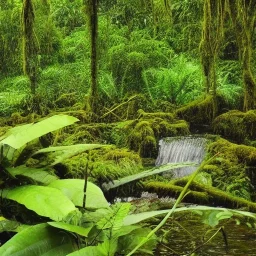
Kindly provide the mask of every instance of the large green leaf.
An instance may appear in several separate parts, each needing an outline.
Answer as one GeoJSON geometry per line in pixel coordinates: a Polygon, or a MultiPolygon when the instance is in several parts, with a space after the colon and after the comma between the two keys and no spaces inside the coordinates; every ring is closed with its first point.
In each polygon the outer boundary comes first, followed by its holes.
{"type": "MultiPolygon", "coordinates": [[[[84,190],[84,183],[85,181],[81,179],[64,179],[62,180],[57,180],[49,184],[48,186],[51,187],[58,189],[72,201],[76,206],[80,206],[81,207],[83,206],[84,190]]],[[[86,201],[86,207],[94,209],[108,207],[109,205],[106,199],[105,198],[103,193],[99,187],[94,184],[90,182],[87,182],[86,201]]]]}
{"type": "Polygon", "coordinates": [[[48,222],[49,225],[57,228],[65,230],[71,232],[75,233],[82,236],[87,237],[89,233],[93,226],[87,227],[87,228],[79,226],[66,223],[62,222],[48,222]]]}
{"type": "Polygon", "coordinates": [[[28,186],[23,186],[12,189],[4,189],[2,195],[5,198],[13,200],[19,203],[25,205],[29,209],[35,211],[38,215],[48,217],[56,221],[62,220],[66,215],[72,211],[76,210],[75,205],[62,193],[58,189],[54,188],[41,186],[31,185],[26,185],[28,186]]]}
{"type": "Polygon", "coordinates": [[[0,248],[0,255],[3,256],[58,256],[65,256],[70,253],[76,251],[75,243],[71,239],[71,237],[67,234],[51,227],[46,224],[39,224],[28,228],[20,232],[13,237],[2,246],[0,248]]]}
{"type": "Polygon", "coordinates": [[[99,213],[102,212],[104,216],[97,222],[97,227],[100,229],[105,229],[120,230],[123,225],[123,221],[126,216],[127,216],[130,209],[131,205],[130,203],[120,203],[113,205],[106,209],[99,209],[97,212],[97,214],[101,214],[99,213]]]}
{"type": "Polygon", "coordinates": [[[178,168],[190,166],[195,166],[199,164],[192,162],[188,162],[190,163],[169,163],[165,165],[141,172],[133,175],[127,176],[118,180],[114,180],[113,182],[105,183],[103,185],[104,190],[108,191],[109,190],[113,188],[121,186],[130,182],[133,182],[147,177],[175,169],[178,168]]]}
{"type": "Polygon", "coordinates": [[[19,176],[23,176],[31,179],[37,182],[47,185],[55,180],[59,179],[58,178],[57,176],[53,175],[48,172],[50,170],[47,168],[30,168],[23,165],[13,168],[6,168],[9,173],[14,177],[19,176]]]}
{"type": "Polygon", "coordinates": [[[55,115],[53,116],[45,119],[34,124],[27,124],[12,128],[2,137],[0,139],[2,139],[1,143],[6,144],[16,149],[17,149],[23,146],[27,143],[48,133],[72,124],[80,120],[76,118],[71,116],[65,115],[55,115]]]}
{"type": "Polygon", "coordinates": [[[82,249],[69,254],[66,256],[106,256],[106,254],[101,253],[98,248],[98,246],[90,246],[86,247],[82,249]]]}
{"type": "Polygon", "coordinates": [[[54,152],[55,153],[52,153],[54,160],[55,161],[51,164],[52,166],[62,162],[66,159],[70,158],[81,153],[85,151],[94,149],[107,146],[108,145],[98,144],[77,144],[75,145],[65,146],[51,147],[42,149],[34,153],[34,154],[54,152]]]}

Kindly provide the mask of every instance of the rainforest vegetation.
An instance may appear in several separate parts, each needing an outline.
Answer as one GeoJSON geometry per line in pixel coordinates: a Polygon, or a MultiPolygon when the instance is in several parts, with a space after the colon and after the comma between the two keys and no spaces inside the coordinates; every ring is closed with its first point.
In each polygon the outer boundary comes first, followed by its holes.
{"type": "Polygon", "coordinates": [[[256,39],[255,35],[256,1],[252,0],[32,0],[0,0],[0,192],[0,256],[67,255],[73,256],[160,255],[214,255],[215,246],[222,243],[223,251],[218,255],[249,255],[250,240],[255,243],[256,209],[256,79],[256,39]],[[159,140],[163,138],[185,136],[199,133],[207,139],[206,155],[204,160],[191,175],[180,178],[162,175],[176,168],[197,165],[193,163],[171,163],[155,167],[159,146],[159,140]],[[243,248],[233,246],[229,239],[230,230],[250,236],[243,248]],[[131,201],[124,200],[131,197],[131,201]]]}

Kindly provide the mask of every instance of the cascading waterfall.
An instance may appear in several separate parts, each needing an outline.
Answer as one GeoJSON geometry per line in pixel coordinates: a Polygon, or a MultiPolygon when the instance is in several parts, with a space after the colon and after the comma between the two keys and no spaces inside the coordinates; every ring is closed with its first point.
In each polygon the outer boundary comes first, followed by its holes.
{"type": "MultiPolygon", "coordinates": [[[[206,139],[202,137],[190,136],[184,137],[175,137],[165,138],[159,141],[159,153],[156,162],[156,166],[158,166],[169,163],[194,162],[200,164],[204,158],[205,152],[206,139]]],[[[182,177],[191,174],[197,167],[190,166],[192,167],[188,167],[178,168],[172,171],[172,175],[175,177],[182,177]]]]}

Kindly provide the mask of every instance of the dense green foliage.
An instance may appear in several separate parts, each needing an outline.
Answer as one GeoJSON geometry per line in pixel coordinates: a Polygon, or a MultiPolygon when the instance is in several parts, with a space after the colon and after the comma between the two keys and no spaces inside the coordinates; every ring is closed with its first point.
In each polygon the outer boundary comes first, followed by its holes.
{"type": "Polygon", "coordinates": [[[0,180],[0,234],[14,236],[0,247],[0,255],[89,255],[105,256],[154,254],[158,245],[163,245],[169,254],[173,250],[162,242],[168,232],[163,227],[169,221],[175,223],[175,216],[198,215],[198,221],[207,225],[215,231],[210,238],[193,248],[191,255],[221,232],[226,246],[227,240],[224,228],[227,223],[235,219],[237,224],[245,223],[249,226],[255,226],[255,214],[245,211],[227,209],[242,207],[249,211],[256,212],[255,196],[254,167],[256,162],[255,143],[256,100],[255,63],[255,36],[256,10],[255,1],[232,0],[150,0],[7,0],[0,2],[0,180]],[[210,141],[206,158],[211,158],[189,177],[168,180],[161,174],[179,166],[195,165],[193,163],[177,163],[150,169],[158,152],[158,142],[162,137],[188,135],[197,130],[198,125],[215,133],[242,145],[236,144],[215,136],[210,141]],[[157,199],[156,211],[152,211],[155,205],[151,198],[140,207],[136,207],[136,200],[131,203],[118,203],[114,201],[119,197],[138,196],[145,190],[154,192],[159,196],[173,196],[177,199],[173,206],[168,203],[167,210],[158,211],[162,203],[157,199]],[[178,207],[182,200],[211,206],[178,207]],[[159,224],[153,224],[146,219],[167,214],[159,224]],[[220,209],[211,205],[226,207],[220,209]],[[160,237],[161,232],[167,233],[160,237]]]}
{"type": "MultiPolygon", "coordinates": [[[[186,1],[182,3],[176,0],[169,5],[168,1],[153,1],[147,5],[142,1],[136,2],[136,9],[131,1],[99,1],[98,24],[98,78],[99,94],[102,99],[100,104],[107,106],[120,102],[132,94],[143,93],[148,96],[149,103],[154,105],[164,100],[174,104],[181,105],[189,102],[203,95],[205,91],[202,70],[199,60],[199,45],[201,38],[203,11],[203,1],[186,1]]],[[[36,90],[40,98],[41,112],[45,112],[47,108],[58,108],[56,101],[63,93],[74,93],[76,99],[72,104],[83,101],[85,95],[89,93],[90,81],[90,54],[89,25],[86,20],[86,14],[82,1],[77,0],[72,2],[59,0],[49,2],[37,0],[33,2],[34,9],[33,34],[34,45],[38,50],[32,53],[34,58],[32,62],[36,62],[36,90]]],[[[29,96],[31,77],[25,78],[22,71],[23,61],[22,45],[20,41],[22,30],[19,19],[22,9],[21,1],[7,1],[1,7],[0,11],[1,23],[1,76],[0,84],[1,92],[1,115],[6,116],[16,109],[26,108],[31,100],[29,96]]],[[[242,95],[241,87],[242,83],[241,76],[239,69],[238,50],[233,41],[234,37],[227,36],[219,50],[220,58],[216,58],[217,78],[217,91],[223,95],[230,107],[240,108],[239,99],[242,95]]],[[[232,28],[231,23],[227,23],[226,31],[232,28]]]]}

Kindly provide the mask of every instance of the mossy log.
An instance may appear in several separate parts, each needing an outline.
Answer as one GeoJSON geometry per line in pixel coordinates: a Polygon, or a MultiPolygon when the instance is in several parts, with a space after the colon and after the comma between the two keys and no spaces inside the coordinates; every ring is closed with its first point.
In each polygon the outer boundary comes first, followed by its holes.
{"type": "MultiPolygon", "coordinates": [[[[195,182],[192,182],[191,187],[190,185],[189,193],[184,197],[183,201],[186,202],[197,204],[216,206],[231,208],[247,208],[245,209],[252,212],[256,212],[256,203],[251,202],[242,198],[236,197],[229,194],[214,187],[209,186],[205,186],[195,182]]],[[[166,183],[162,182],[144,182],[143,185],[148,192],[157,193],[158,196],[163,197],[170,196],[168,197],[173,197],[177,198],[187,182],[187,179],[182,179],[175,182],[166,183]]]]}

